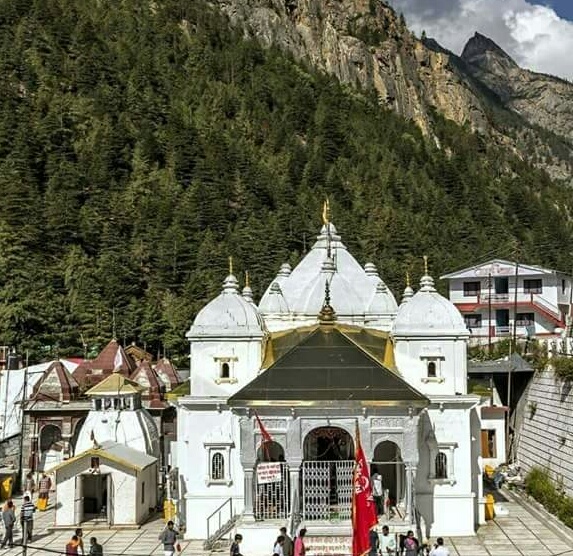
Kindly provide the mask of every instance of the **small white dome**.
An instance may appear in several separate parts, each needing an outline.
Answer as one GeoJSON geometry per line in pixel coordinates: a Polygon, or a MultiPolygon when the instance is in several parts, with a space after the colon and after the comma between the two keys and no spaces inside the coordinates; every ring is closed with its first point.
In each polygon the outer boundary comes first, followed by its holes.
{"type": "Polygon", "coordinates": [[[421,289],[408,300],[400,305],[393,327],[393,335],[398,336],[430,336],[434,337],[447,336],[469,336],[469,332],[461,314],[455,305],[436,291],[433,279],[426,274],[420,281],[421,289]]]}
{"type": "Polygon", "coordinates": [[[203,308],[199,312],[186,336],[190,338],[211,336],[236,337],[262,337],[264,333],[264,322],[255,305],[239,293],[237,278],[231,274],[225,280],[222,293],[203,308]]]}
{"type": "Polygon", "coordinates": [[[272,315],[285,315],[289,313],[288,305],[281,289],[280,284],[275,280],[271,285],[268,293],[265,298],[261,302],[259,309],[265,314],[272,315]]]}
{"type": "Polygon", "coordinates": [[[394,297],[386,285],[382,280],[379,280],[376,286],[376,288],[367,310],[368,314],[376,315],[395,314],[397,310],[397,305],[394,297]]]}

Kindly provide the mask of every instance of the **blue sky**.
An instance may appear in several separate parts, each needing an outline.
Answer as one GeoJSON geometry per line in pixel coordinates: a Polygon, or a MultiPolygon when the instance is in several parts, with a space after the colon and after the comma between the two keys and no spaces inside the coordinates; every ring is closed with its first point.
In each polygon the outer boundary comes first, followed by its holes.
{"type": "Polygon", "coordinates": [[[550,7],[554,9],[557,14],[561,17],[569,20],[573,20],[573,0],[538,0],[533,3],[541,5],[545,5],[550,7]]]}
{"type": "Polygon", "coordinates": [[[520,65],[525,68],[566,78],[573,81],[573,63],[571,59],[573,51],[573,0],[388,0],[396,9],[404,14],[409,27],[419,35],[423,31],[442,45],[455,53],[460,54],[468,40],[476,31],[492,39],[502,48],[520,65]]]}

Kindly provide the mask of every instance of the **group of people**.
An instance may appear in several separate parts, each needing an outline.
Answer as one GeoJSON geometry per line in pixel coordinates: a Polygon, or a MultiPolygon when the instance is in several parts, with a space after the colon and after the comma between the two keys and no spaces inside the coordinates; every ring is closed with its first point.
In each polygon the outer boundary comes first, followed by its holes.
{"type": "Polygon", "coordinates": [[[75,534],[71,537],[70,541],[66,544],[65,551],[65,556],[103,556],[103,549],[102,545],[98,543],[96,537],[91,537],[90,542],[89,551],[86,553],[83,540],[83,530],[79,528],[75,530],[75,534]]]}
{"type": "MultiPolygon", "coordinates": [[[[14,529],[16,522],[16,507],[12,499],[8,499],[4,504],[2,508],[2,519],[4,526],[4,535],[0,544],[0,547],[5,548],[7,544],[10,548],[14,546],[14,529]]],[[[24,496],[22,507],[20,511],[20,524],[22,528],[22,533],[23,545],[32,541],[33,527],[33,517],[36,507],[31,500],[29,495],[24,496]]]]}
{"type": "Polygon", "coordinates": [[[394,556],[398,555],[403,556],[417,556],[421,555],[436,556],[449,556],[449,551],[444,545],[444,541],[442,537],[437,538],[435,544],[431,547],[427,544],[421,544],[415,537],[413,531],[408,531],[406,535],[399,535],[399,540],[397,541],[394,535],[390,535],[388,526],[382,526],[382,536],[374,528],[370,533],[370,551],[369,556],[394,556]]]}
{"type": "Polygon", "coordinates": [[[273,547],[273,556],[305,556],[306,552],[305,542],[304,541],[306,533],[306,529],[301,529],[294,540],[289,536],[286,527],[282,527],[280,530],[280,534],[277,538],[273,547]]]}
{"type": "MultiPolygon", "coordinates": [[[[52,480],[46,473],[42,473],[42,475],[38,485],[38,498],[37,509],[40,511],[45,511],[48,506],[50,492],[52,488],[52,480]]],[[[24,484],[24,495],[29,497],[32,502],[36,489],[36,484],[32,473],[27,473],[24,484]]]]}

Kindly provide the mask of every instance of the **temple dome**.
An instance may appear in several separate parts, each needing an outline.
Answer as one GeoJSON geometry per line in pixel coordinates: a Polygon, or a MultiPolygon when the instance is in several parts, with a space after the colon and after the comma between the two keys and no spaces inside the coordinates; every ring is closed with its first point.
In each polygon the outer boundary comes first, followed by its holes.
{"type": "Polygon", "coordinates": [[[259,310],[268,314],[289,314],[289,308],[280,286],[279,282],[275,281],[270,286],[268,294],[265,298],[264,303],[262,301],[259,310]]]}
{"type": "MultiPolygon", "coordinates": [[[[313,246],[296,267],[292,271],[288,264],[284,264],[274,280],[261,298],[259,310],[269,323],[269,317],[277,314],[275,292],[273,292],[274,283],[278,283],[285,301],[281,311],[288,311],[293,325],[297,322],[307,322],[316,320],[324,299],[324,290],[327,275],[330,283],[332,304],[340,320],[352,322],[363,321],[376,294],[376,288],[381,279],[375,266],[370,262],[363,268],[348,251],[334,225],[329,222],[324,224],[313,246]]],[[[394,315],[397,309],[397,305],[390,291],[386,290],[387,299],[385,301],[389,313],[394,315]]]]}
{"type": "Polygon", "coordinates": [[[262,337],[264,333],[264,322],[255,305],[239,293],[238,282],[234,274],[229,274],[225,280],[221,294],[200,310],[187,334],[187,338],[228,336],[241,337],[262,337]]]}
{"type": "Polygon", "coordinates": [[[469,336],[469,332],[461,314],[455,305],[436,291],[432,277],[426,274],[421,278],[419,291],[412,296],[407,302],[400,305],[393,327],[393,335],[398,336],[430,336],[434,337],[447,336],[469,336]]]}

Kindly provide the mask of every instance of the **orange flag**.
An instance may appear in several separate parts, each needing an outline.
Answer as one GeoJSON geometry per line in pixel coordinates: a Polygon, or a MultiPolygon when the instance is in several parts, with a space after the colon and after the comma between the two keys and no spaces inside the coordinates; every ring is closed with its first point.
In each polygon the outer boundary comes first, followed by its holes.
{"type": "Polygon", "coordinates": [[[353,540],[352,538],[353,552],[353,556],[363,556],[370,551],[370,530],[377,525],[377,518],[375,502],[372,495],[368,464],[361,445],[359,429],[357,423],[356,430],[356,448],[355,463],[353,475],[352,510],[353,540]]]}

